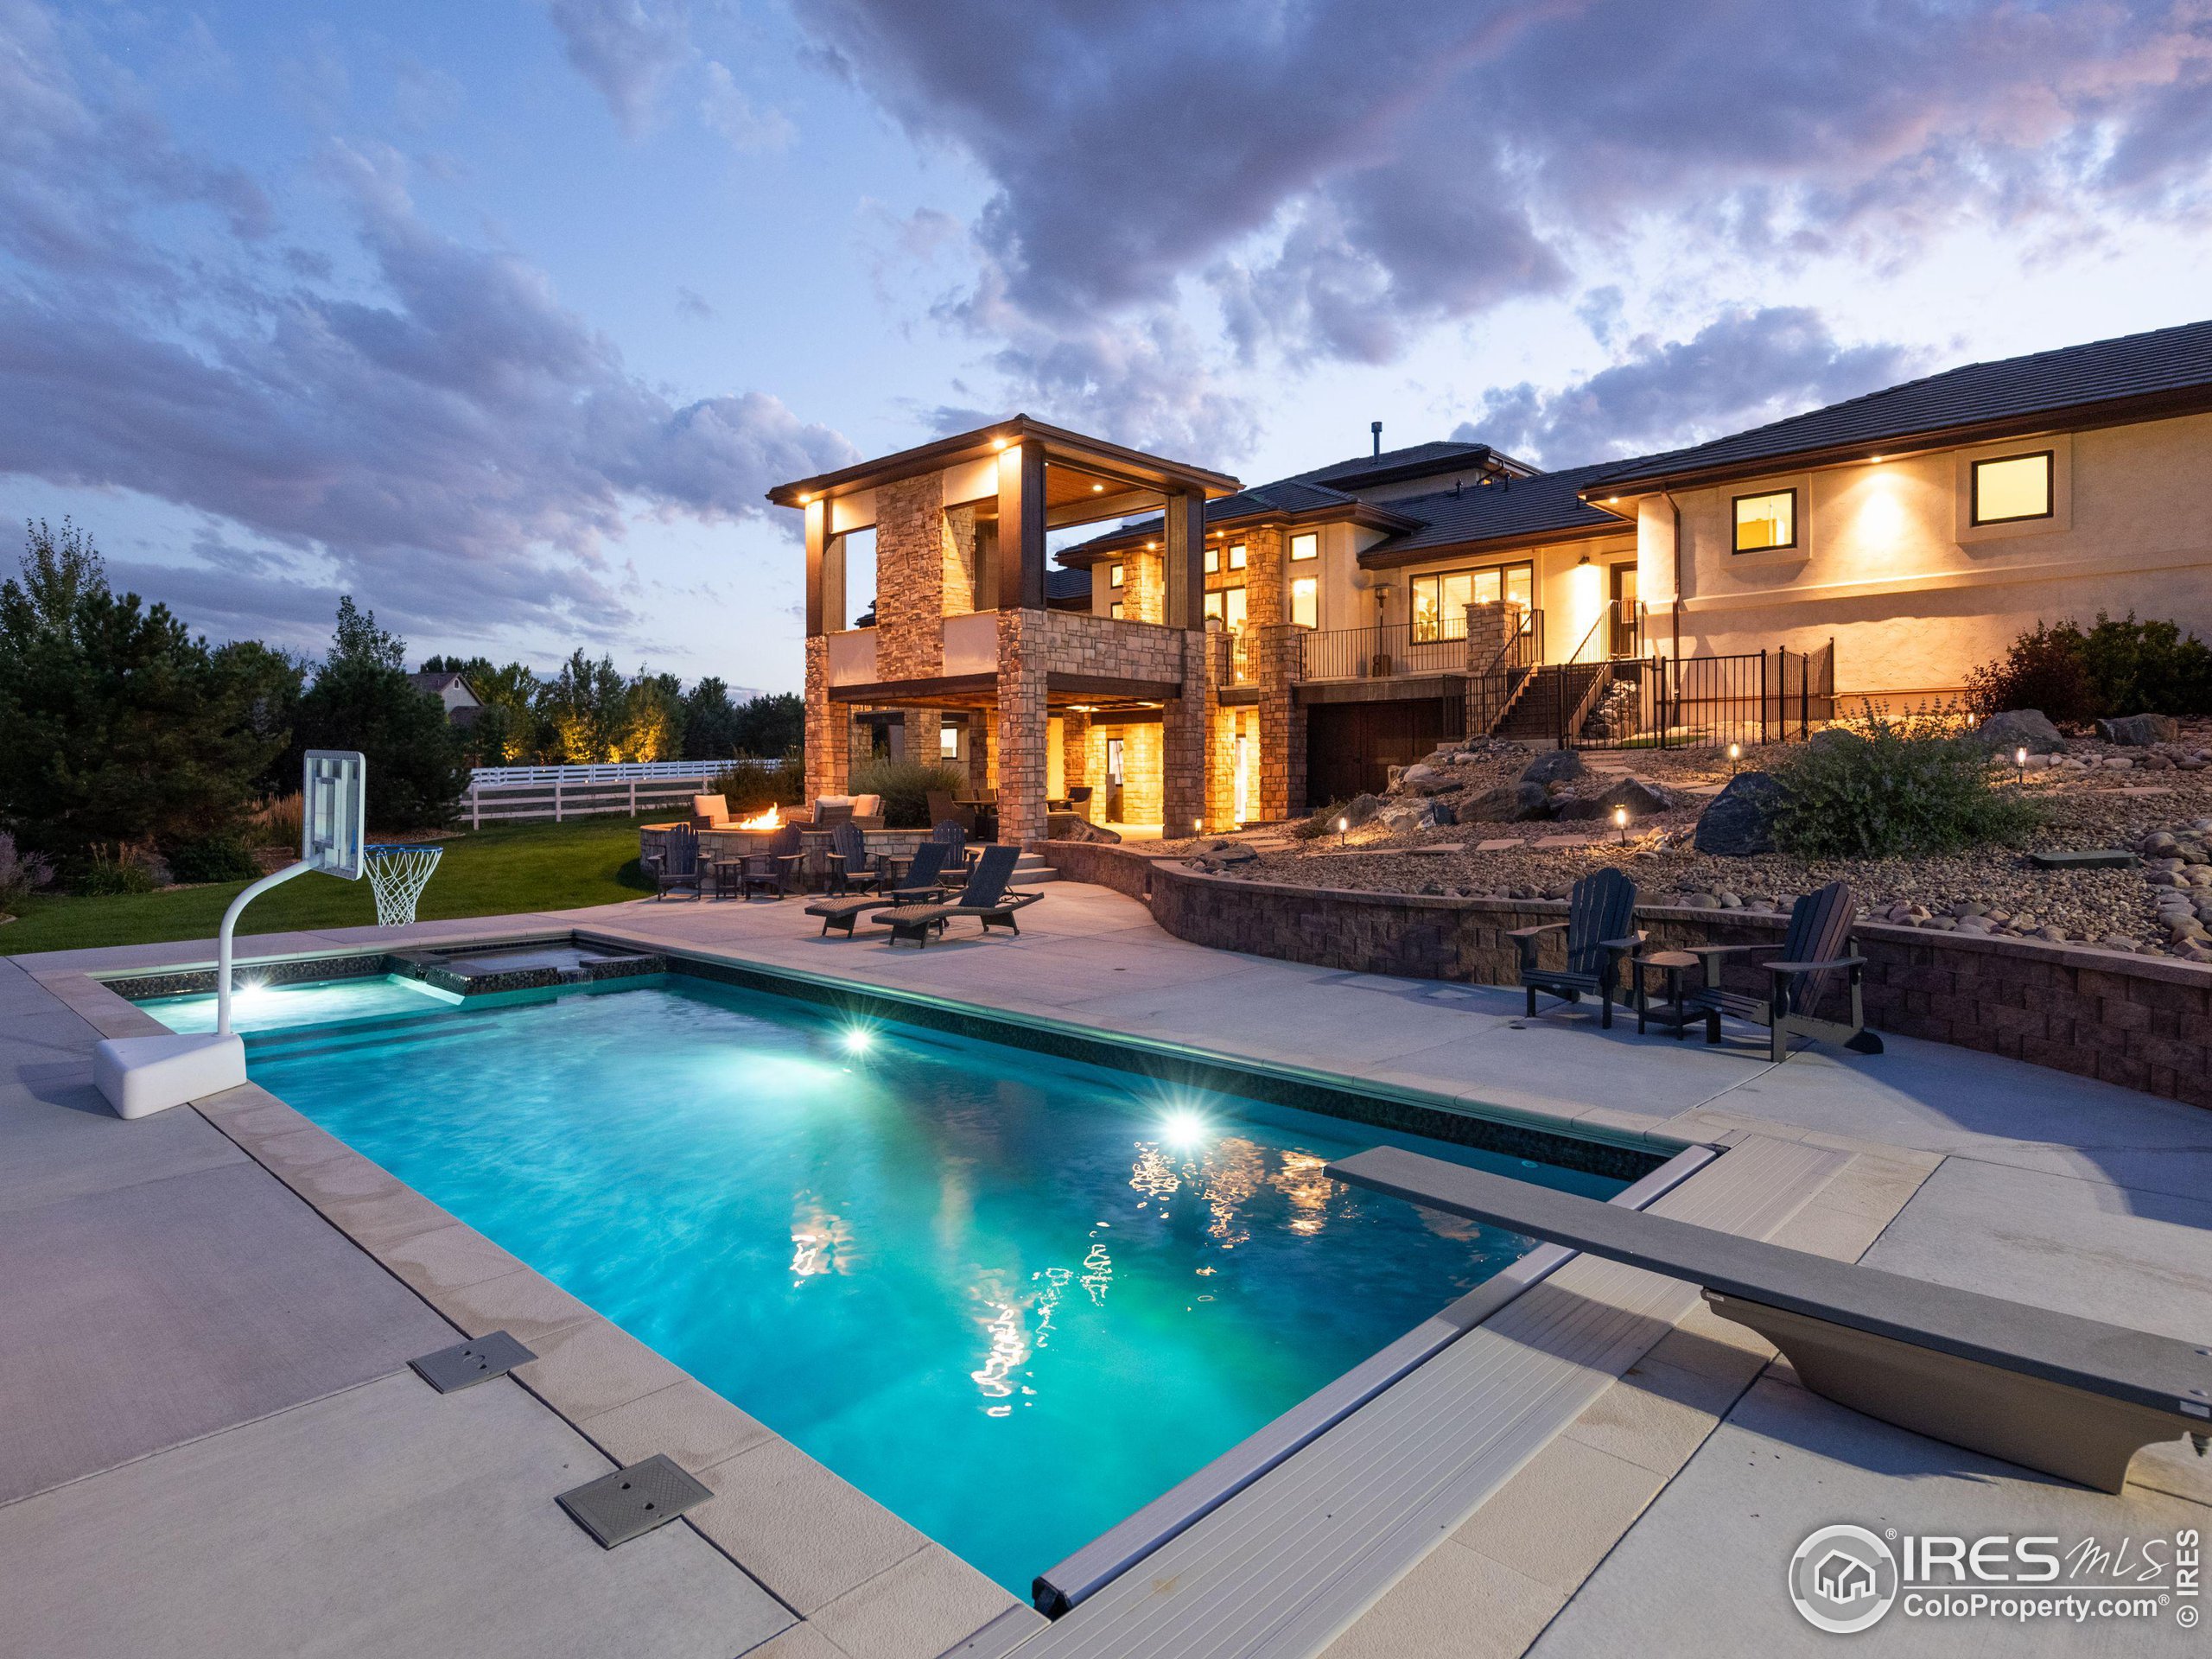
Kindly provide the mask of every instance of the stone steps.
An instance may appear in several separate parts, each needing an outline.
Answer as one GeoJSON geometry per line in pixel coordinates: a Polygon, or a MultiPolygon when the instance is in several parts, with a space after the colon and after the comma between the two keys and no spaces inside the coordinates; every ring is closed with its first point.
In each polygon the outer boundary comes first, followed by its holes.
{"type": "Polygon", "coordinates": [[[1034,852],[1024,852],[1008,879],[1008,886],[1030,887],[1061,880],[1059,872],[1047,865],[1040,855],[1034,852]]]}

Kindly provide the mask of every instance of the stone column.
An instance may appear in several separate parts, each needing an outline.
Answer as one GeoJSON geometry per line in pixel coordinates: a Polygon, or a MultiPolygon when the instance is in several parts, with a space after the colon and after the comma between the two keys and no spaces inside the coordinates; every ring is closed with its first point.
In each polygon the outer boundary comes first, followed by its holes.
{"type": "MultiPolygon", "coordinates": [[[[1088,713],[1071,710],[1063,714],[1061,723],[1062,762],[1065,785],[1070,790],[1095,785],[1090,761],[1090,717],[1088,713]]],[[[1095,792],[1091,801],[1080,810],[1079,816],[1093,820],[1100,804],[1095,792]]]]}
{"type": "Polygon", "coordinates": [[[1239,709],[1220,706],[1219,695],[1236,641],[1224,629],[1216,626],[1199,635],[1205,647],[1206,732],[1204,792],[1205,822],[1210,830],[1226,830],[1235,823],[1235,738],[1239,709]]]}
{"type": "Polygon", "coordinates": [[[842,730],[849,720],[842,704],[832,704],[828,698],[828,641],[818,634],[805,639],[805,696],[804,761],[807,796],[810,801],[822,795],[843,793],[849,752],[842,730]]]}
{"type": "Polygon", "coordinates": [[[1048,727],[1045,613],[1009,610],[1000,612],[997,728],[999,841],[1027,847],[1039,846],[1046,841],[1048,727]]]}
{"type": "Polygon", "coordinates": [[[1179,695],[1167,701],[1163,710],[1162,798],[1163,834],[1170,838],[1190,836],[1194,822],[1207,816],[1206,782],[1207,749],[1217,703],[1217,689],[1210,668],[1206,636],[1203,630],[1185,630],[1184,667],[1179,695]]]}
{"type": "Polygon", "coordinates": [[[1504,683],[1490,678],[1491,667],[1518,625],[1517,614],[1500,601],[1470,604],[1465,607],[1466,631],[1466,707],[1463,727],[1465,736],[1470,739],[1488,735],[1488,727],[1498,715],[1504,683]]]}
{"type": "Polygon", "coordinates": [[[1257,626],[1255,647],[1259,696],[1260,786],[1259,813],[1263,819],[1276,820],[1302,815],[1306,804],[1306,724],[1304,710],[1296,704],[1294,690],[1301,665],[1305,629],[1287,624],[1257,626]]]}

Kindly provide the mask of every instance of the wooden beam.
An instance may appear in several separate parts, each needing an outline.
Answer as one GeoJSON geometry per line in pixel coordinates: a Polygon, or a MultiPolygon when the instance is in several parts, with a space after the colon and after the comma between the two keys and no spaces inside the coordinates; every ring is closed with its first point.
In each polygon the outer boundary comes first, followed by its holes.
{"type": "Polygon", "coordinates": [[[1191,630],[1203,626],[1205,582],[1202,551],[1205,544],[1204,497],[1193,493],[1168,495],[1166,500],[1163,537],[1166,592],[1164,620],[1168,627],[1191,630]]]}
{"type": "MultiPolygon", "coordinates": [[[[804,567],[804,631],[807,637],[818,636],[830,631],[825,621],[825,561],[830,548],[829,503],[817,497],[804,508],[805,561],[804,567]]],[[[841,615],[836,619],[841,628],[843,619],[841,615]]]]}
{"type": "Polygon", "coordinates": [[[1160,701],[1179,697],[1182,690],[1180,683],[1047,671],[1048,694],[1086,697],[1112,697],[1160,701]]]}
{"type": "Polygon", "coordinates": [[[986,673],[831,686],[828,691],[830,701],[879,705],[931,707],[941,702],[965,701],[987,702],[996,700],[997,675],[986,673]]]}
{"type": "Polygon", "coordinates": [[[999,493],[996,608],[1045,609],[1046,601],[1046,517],[1045,452],[1041,443],[1031,440],[1009,446],[999,453],[999,493]]]}

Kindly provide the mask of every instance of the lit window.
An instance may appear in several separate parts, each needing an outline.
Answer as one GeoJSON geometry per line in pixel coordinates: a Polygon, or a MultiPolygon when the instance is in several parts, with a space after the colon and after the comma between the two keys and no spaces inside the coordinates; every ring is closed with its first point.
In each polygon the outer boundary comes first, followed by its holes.
{"type": "Polygon", "coordinates": [[[939,728],[940,757],[949,759],[957,758],[959,751],[960,728],[951,724],[944,724],[939,728]]]}
{"type": "Polygon", "coordinates": [[[1302,532],[1291,536],[1289,544],[1289,557],[1293,562],[1319,557],[1319,532],[1302,532]]]}
{"type": "Polygon", "coordinates": [[[1289,584],[1291,622],[1294,625],[1308,628],[1318,628],[1318,578],[1302,577],[1293,580],[1289,584]]]}
{"type": "Polygon", "coordinates": [[[1111,603],[1109,610],[1109,619],[1119,620],[1122,618],[1124,607],[1122,602],[1117,601],[1111,603]]]}
{"type": "Polygon", "coordinates": [[[1219,550],[1217,547],[1210,546],[1205,550],[1204,563],[1204,569],[1206,574],[1216,574],[1220,569],[1220,558],[1219,550]]]}
{"type": "Polygon", "coordinates": [[[1736,497],[1733,500],[1733,550],[1738,553],[1772,549],[1794,548],[1796,544],[1796,491],[1791,490],[1736,497]]]}
{"type": "Polygon", "coordinates": [[[1222,589],[1220,595],[1224,602],[1222,613],[1226,626],[1232,631],[1242,630],[1247,620],[1247,589],[1241,586],[1222,589]]]}
{"type": "Polygon", "coordinates": [[[1235,543],[1229,547],[1228,568],[1232,570],[1246,569],[1248,551],[1246,543],[1235,543]]]}
{"type": "Polygon", "coordinates": [[[1205,594],[1203,614],[1205,619],[1221,619],[1224,615],[1223,593],[1220,589],[1205,594]]]}
{"type": "Polygon", "coordinates": [[[1533,564],[1517,564],[1413,577],[1411,583],[1413,639],[1417,643],[1465,638],[1465,607],[1471,604],[1503,602],[1521,611],[1529,608],[1533,594],[1533,564]]]}
{"type": "Polygon", "coordinates": [[[1122,563],[1116,563],[1109,565],[1109,586],[1117,588],[1123,585],[1124,578],[1124,568],[1122,563]]]}
{"type": "Polygon", "coordinates": [[[2052,451],[2043,452],[1974,462],[1972,470],[1972,524],[1980,525],[2050,517],[2052,512],[2052,451]]]}

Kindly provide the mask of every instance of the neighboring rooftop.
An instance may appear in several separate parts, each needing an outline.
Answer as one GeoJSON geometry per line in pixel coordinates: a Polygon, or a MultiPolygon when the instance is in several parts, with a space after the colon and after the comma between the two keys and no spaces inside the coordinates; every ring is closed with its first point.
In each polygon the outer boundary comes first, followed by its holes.
{"type": "Polygon", "coordinates": [[[1421,528],[1380,543],[1359,555],[1362,565],[1382,568],[1428,556],[1440,548],[1506,540],[1528,543],[1570,538],[1629,527],[1620,515],[1586,502],[1580,493],[1586,483],[1618,463],[1602,463],[1513,479],[1508,482],[1391,500],[1390,510],[1421,521],[1421,528]]]}
{"type": "Polygon", "coordinates": [[[2204,321],[1990,362],[1971,364],[1710,442],[1599,467],[1589,483],[1626,493],[1697,477],[1743,472],[1785,457],[1811,461],[1865,458],[1869,449],[1999,438],[2040,429],[2055,416],[2145,418],[2212,408],[2212,321],[2204,321]]]}

